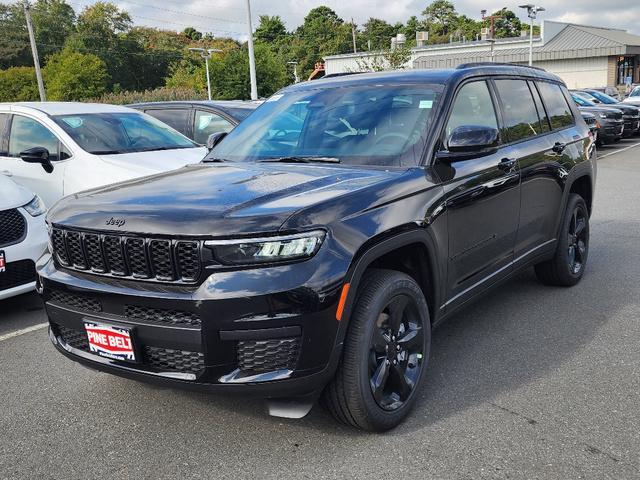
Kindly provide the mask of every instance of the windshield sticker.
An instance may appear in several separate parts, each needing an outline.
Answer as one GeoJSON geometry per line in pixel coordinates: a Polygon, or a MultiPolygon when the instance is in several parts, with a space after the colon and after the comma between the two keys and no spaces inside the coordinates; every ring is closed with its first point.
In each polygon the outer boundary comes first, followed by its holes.
{"type": "Polygon", "coordinates": [[[433,104],[433,101],[431,100],[421,100],[419,104],[419,108],[422,109],[431,109],[433,104]]]}
{"type": "Polygon", "coordinates": [[[281,99],[284,95],[282,94],[276,94],[272,96],[265,102],[275,102],[281,99]]]}
{"type": "Polygon", "coordinates": [[[78,117],[67,117],[62,119],[64,122],[72,128],[77,128],[83,125],[83,121],[82,118],[78,117]]]}

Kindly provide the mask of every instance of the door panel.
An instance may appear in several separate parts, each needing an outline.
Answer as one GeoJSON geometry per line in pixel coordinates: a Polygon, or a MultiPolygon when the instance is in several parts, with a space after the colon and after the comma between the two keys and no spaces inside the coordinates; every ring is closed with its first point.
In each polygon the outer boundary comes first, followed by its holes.
{"type": "MultiPolygon", "coordinates": [[[[449,238],[448,279],[448,298],[446,306],[452,307],[466,300],[482,286],[491,284],[511,272],[520,206],[519,179],[519,166],[509,155],[510,151],[500,147],[497,152],[479,157],[438,165],[437,170],[443,181],[445,189],[449,238]]],[[[464,85],[458,92],[444,134],[449,135],[458,125],[478,125],[499,128],[493,100],[485,81],[476,81],[464,85]]]]}

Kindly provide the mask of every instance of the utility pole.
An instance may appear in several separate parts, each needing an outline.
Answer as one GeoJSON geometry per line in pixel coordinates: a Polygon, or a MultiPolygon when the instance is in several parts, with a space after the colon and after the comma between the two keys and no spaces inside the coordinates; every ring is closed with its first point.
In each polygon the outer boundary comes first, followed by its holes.
{"type": "Polygon", "coordinates": [[[257,100],[258,98],[256,72],[253,38],[251,11],[250,0],[246,0],[247,12],[248,36],[249,63],[250,69],[251,95],[251,100],[257,100]]]}
{"type": "Polygon", "coordinates": [[[532,66],[533,54],[533,32],[534,20],[537,16],[537,13],[540,12],[545,11],[545,7],[538,7],[532,4],[527,4],[521,5],[519,7],[527,10],[528,17],[530,18],[530,28],[529,51],[529,66],[532,66]]]}
{"type": "Polygon", "coordinates": [[[40,66],[36,43],[30,14],[30,6],[28,2],[25,2],[24,7],[26,20],[30,41],[34,63],[36,75],[40,98],[42,102],[46,102],[46,95],[43,81],[40,66]]]}
{"type": "Polygon", "coordinates": [[[356,29],[355,24],[352,17],[351,21],[352,31],[353,51],[355,53],[357,53],[356,36],[356,29]]]}

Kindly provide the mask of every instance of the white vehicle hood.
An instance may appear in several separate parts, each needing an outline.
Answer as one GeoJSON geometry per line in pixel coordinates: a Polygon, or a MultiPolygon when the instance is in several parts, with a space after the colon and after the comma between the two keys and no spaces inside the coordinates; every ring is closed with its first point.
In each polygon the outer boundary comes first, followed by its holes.
{"type": "Polygon", "coordinates": [[[114,155],[98,155],[105,162],[111,164],[132,173],[132,177],[149,175],[163,172],[175,169],[191,164],[199,163],[207,153],[206,147],[198,147],[196,148],[188,148],[156,151],[127,153],[114,155]]]}
{"type": "Polygon", "coordinates": [[[0,210],[5,210],[23,206],[31,201],[35,195],[28,189],[16,183],[5,175],[0,174],[0,210]]]}

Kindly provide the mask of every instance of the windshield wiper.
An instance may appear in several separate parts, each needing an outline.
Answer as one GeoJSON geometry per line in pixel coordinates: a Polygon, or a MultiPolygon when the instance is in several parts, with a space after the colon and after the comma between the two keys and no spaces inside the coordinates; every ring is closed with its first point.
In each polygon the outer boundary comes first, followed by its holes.
{"type": "Polygon", "coordinates": [[[280,157],[270,158],[259,160],[259,162],[264,163],[275,163],[279,162],[284,163],[310,163],[314,162],[325,163],[340,163],[340,159],[334,157],[312,156],[284,156],[280,157]]]}
{"type": "Polygon", "coordinates": [[[104,150],[102,151],[95,151],[89,152],[95,155],[107,155],[118,154],[129,153],[121,150],[104,150]]]}
{"type": "Polygon", "coordinates": [[[209,158],[205,157],[202,161],[201,159],[201,163],[219,163],[228,162],[230,161],[225,159],[219,158],[209,158]]]}

